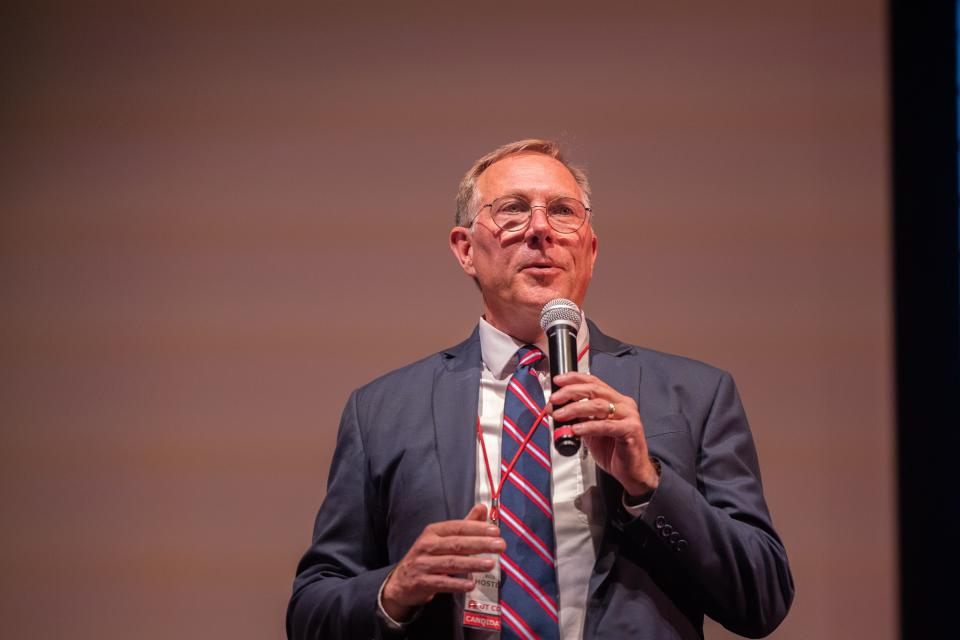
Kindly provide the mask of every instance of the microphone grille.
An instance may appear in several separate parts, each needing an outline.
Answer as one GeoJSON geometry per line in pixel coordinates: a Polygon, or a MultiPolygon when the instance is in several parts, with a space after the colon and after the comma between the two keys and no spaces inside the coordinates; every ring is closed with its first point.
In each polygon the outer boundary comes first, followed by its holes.
{"type": "Polygon", "coordinates": [[[552,325],[557,322],[563,321],[572,325],[575,331],[579,331],[581,323],[581,314],[580,310],[575,303],[567,299],[559,298],[550,301],[544,305],[540,317],[540,322],[541,328],[545,331],[552,325]]]}

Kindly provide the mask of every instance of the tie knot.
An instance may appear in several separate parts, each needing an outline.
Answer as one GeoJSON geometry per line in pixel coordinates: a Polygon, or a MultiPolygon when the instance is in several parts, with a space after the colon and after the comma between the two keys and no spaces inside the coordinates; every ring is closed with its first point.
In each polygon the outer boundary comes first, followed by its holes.
{"type": "Polygon", "coordinates": [[[518,367],[529,367],[533,365],[543,358],[543,353],[538,347],[530,345],[526,345],[517,351],[518,367]]]}

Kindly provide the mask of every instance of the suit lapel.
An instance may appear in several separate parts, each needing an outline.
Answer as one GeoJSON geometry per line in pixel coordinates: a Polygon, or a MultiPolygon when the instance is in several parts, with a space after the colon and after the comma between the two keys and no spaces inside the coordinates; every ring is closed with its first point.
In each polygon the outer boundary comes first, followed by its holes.
{"type": "Polygon", "coordinates": [[[640,366],[633,348],[601,333],[593,323],[588,321],[590,328],[590,370],[592,374],[598,377],[622,394],[635,398],[639,396],[640,372],[640,366]]]}
{"type": "Polygon", "coordinates": [[[438,368],[433,388],[433,414],[437,452],[441,473],[441,488],[447,511],[447,519],[459,519],[464,517],[474,502],[476,469],[476,428],[480,379],[481,357],[478,333],[476,328],[470,338],[456,346],[441,353],[442,365],[438,368]]]}

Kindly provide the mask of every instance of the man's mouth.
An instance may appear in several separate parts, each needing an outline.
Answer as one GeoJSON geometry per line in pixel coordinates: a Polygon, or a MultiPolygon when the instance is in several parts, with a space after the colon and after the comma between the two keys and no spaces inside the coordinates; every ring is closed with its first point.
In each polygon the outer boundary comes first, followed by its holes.
{"type": "Polygon", "coordinates": [[[523,270],[532,269],[537,270],[545,270],[549,269],[558,268],[556,264],[548,261],[537,261],[526,264],[520,269],[523,270]]]}

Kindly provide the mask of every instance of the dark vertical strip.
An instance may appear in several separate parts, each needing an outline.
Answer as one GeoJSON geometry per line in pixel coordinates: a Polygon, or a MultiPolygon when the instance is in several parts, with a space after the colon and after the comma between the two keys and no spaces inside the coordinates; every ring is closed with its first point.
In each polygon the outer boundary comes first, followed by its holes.
{"type": "Polygon", "coordinates": [[[934,638],[957,637],[955,613],[960,556],[960,422],[960,290],[958,286],[958,192],[956,10],[955,1],[921,2],[914,0],[891,0],[891,47],[892,55],[895,317],[902,638],[934,638]]]}

